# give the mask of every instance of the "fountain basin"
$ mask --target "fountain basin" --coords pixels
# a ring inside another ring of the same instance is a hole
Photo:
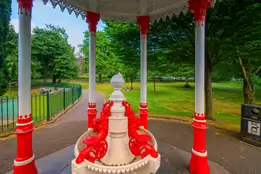
[[[142,157],[135,157],[135,159],[129,164],[124,165],[120,166],[109,166],[105,165],[100,161],[96,161],[95,163],[89,162],[91,161],[86,160],[80,164],[77,164],[74,159],[72,162],[72,174],[95,174],[102,173],[109,174],[113,173],[118,174],[147,174],[156,173],[156,172],[160,166],[160,155],[156,158],[154,158],[149,155],[142,159],[140,158]],[[82,142],[87,138],[96,135],[96,133],[91,129],[90,129],[82,135],[78,140],[76,143],[74,151],[75,157],[77,158],[80,152],[86,148],[86,145]],[[152,142],[151,145],[155,148],[156,152],[158,148],[156,140],[152,133],[142,127],[140,127],[138,131],[139,134],[144,135],[148,135],[152,138]]]

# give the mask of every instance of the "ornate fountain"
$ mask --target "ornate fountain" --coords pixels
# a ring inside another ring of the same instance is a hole
[[[94,121],[95,126],[94,129],[88,129],[78,140],[75,146],[75,155],[76,159],[72,160],[72,174],[91,174],[104,173],[108,174],[112,173],[123,174],[147,174],[156,173],[160,165],[160,156],[157,152],[157,143],[154,136],[147,130],[141,126],[139,118],[137,118],[129,103],[127,103],[123,93],[121,91],[125,83],[121,74],[117,74],[112,77],[111,82],[114,88],[114,92],[111,94],[110,101],[104,105],[103,111],[101,113],[100,118]]]

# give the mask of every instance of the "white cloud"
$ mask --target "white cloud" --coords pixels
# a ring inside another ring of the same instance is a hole
[[[19,20],[17,19],[11,19],[10,24],[14,26],[15,31],[18,33],[19,31]],[[33,29],[33,28],[37,27],[36,26],[32,21],[31,24],[31,33]]]

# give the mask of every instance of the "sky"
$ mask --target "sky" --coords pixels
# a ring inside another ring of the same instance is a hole
[[[45,6],[42,1],[43,0],[34,0],[32,16],[32,29],[37,26],[41,28],[45,27],[45,24],[59,25],[61,27],[65,28],[69,36],[68,43],[75,47],[75,52],[76,54],[79,50],[78,44],[82,44],[84,37],[84,32],[88,30],[88,25],[85,20],[83,20],[80,15],[78,19],[73,12],[70,16],[66,8],[63,13],[58,5],[55,10],[49,1]],[[11,23],[15,28],[15,29],[17,33],[19,29],[18,10],[18,5],[17,0],[12,0],[12,8]],[[102,31],[105,25],[105,24],[100,21],[97,28],[100,31]]]

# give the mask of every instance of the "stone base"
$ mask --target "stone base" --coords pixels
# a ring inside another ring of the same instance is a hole
[[[95,174],[99,173],[108,174],[114,173],[127,174],[134,174],[132,173],[139,174],[152,174],[156,173],[160,166],[160,154],[156,159],[149,156],[143,159],[138,160],[129,165],[121,166],[113,167],[115,166],[105,166],[101,164],[98,163],[94,164],[87,161],[84,162],[80,164],[76,164],[75,159],[71,161],[73,162],[71,163],[72,167],[72,174]]]

